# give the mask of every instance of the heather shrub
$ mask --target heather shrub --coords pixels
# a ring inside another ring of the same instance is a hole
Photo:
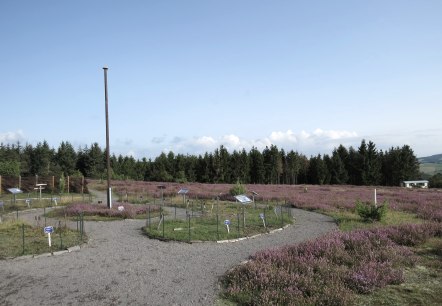
[[[432,223],[414,224],[409,224],[398,226],[392,226],[384,228],[374,229],[372,231],[386,236],[397,244],[404,246],[413,246],[421,244],[425,242],[429,239],[433,237],[442,237],[442,224],[439,222],[430,222]]]
[[[411,266],[416,263],[416,258],[406,246],[424,243],[428,239],[432,237],[440,237],[442,232],[442,225],[439,223],[417,224],[406,225],[348,232],[335,232],[317,239],[296,245],[260,251],[251,257],[251,261],[232,270],[224,277],[225,296],[241,305],[347,305],[352,303],[354,293],[368,293],[391,284],[401,284],[404,280],[403,267]]]
[[[82,213],[85,216],[98,216],[102,217],[115,218],[132,219],[141,214],[146,214],[149,209],[149,206],[143,205],[134,205],[126,203],[115,203],[111,210],[105,205],[88,204],[80,203],[75,203],[66,206],[64,211],[67,216],[76,216]],[[151,211],[157,211],[160,209],[156,206],[151,206]],[[124,209],[120,210],[117,208],[122,205]]]
[[[373,261],[366,261],[368,262],[363,262],[354,270],[347,276],[346,281],[349,287],[353,290],[359,293],[369,293],[373,291],[377,288],[381,288],[387,285],[392,284],[399,284],[404,281],[403,272],[392,267],[392,263],[388,261],[381,262]]]
[[[355,209],[359,216],[366,222],[381,221],[385,216],[387,212],[388,206],[387,202],[384,201],[384,203],[380,205],[376,205],[370,202],[363,202],[359,200],[357,200]]]

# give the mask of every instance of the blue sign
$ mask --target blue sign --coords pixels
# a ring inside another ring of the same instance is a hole
[[[54,229],[53,226],[47,226],[45,227],[44,228],[44,233],[46,234],[53,233]]]
[[[225,220],[224,223],[226,225],[230,225],[230,220]]]
[[[264,214],[262,213],[260,213],[259,216],[261,219],[264,219]]]

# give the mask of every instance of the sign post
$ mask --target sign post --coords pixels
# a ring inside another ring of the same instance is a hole
[[[260,213],[259,216],[262,220],[263,222],[264,228],[266,228],[265,219],[264,213]]]
[[[50,248],[51,246],[51,232],[52,234],[54,230],[53,226],[48,226],[44,227],[44,233],[47,234],[48,234],[48,244]]]
[[[228,234],[230,233],[229,224],[230,226],[230,220],[225,220],[224,223],[226,226]]]

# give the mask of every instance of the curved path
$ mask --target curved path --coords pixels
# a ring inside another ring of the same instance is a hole
[[[140,220],[127,220],[108,222],[85,222],[85,230],[91,239],[80,251],[57,256],[0,261],[0,305],[129,305],[214,305],[219,291],[219,278],[228,270],[241,262],[257,251],[287,244],[298,243],[324,234],[337,228],[332,219],[321,214],[293,209],[293,215],[296,219],[295,224],[280,232],[234,243],[218,244],[214,242],[190,244],[175,242],[166,242],[150,239],[142,235],[141,228],[146,221]]]

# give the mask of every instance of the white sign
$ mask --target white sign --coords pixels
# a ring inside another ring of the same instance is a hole
[[[53,226],[47,226],[45,227],[44,228],[44,233],[47,233],[48,235],[48,244],[50,248],[51,246],[51,234],[54,230]]]
[[[230,220],[225,220],[224,223],[226,226],[228,233],[230,233],[229,224],[230,226]]]
[[[252,200],[245,195],[236,195],[238,196],[234,196],[236,200],[240,202],[242,204],[247,204],[252,202]]]
[[[262,220],[263,222],[264,227],[266,228],[265,220],[265,216],[264,213],[260,213],[259,216]]]
[[[53,232],[54,230],[53,226],[47,226],[45,227],[44,228],[44,233],[49,234]]]

